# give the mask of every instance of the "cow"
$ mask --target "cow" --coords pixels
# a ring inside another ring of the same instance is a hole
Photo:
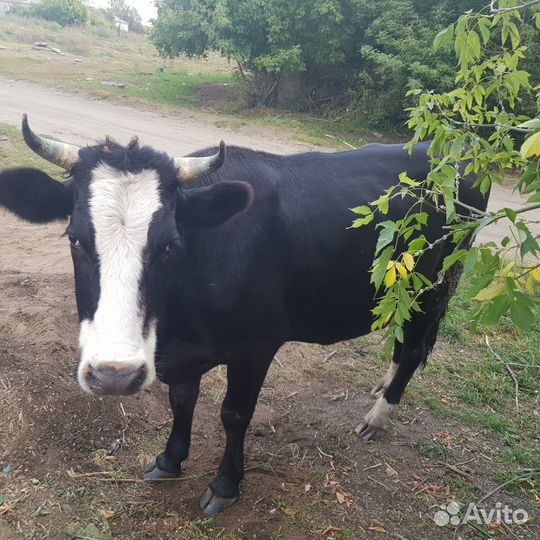
[[[178,159],[140,144],[135,136],[125,147],[108,137],[98,144],[80,147],[43,138],[32,131],[25,114],[22,125],[23,139],[34,152],[68,172],[69,178],[62,183],[34,168],[14,168],[0,172],[0,205],[26,220],[37,224],[69,219],[66,231],[74,266],[75,289],[80,328],[77,379],[81,389],[96,395],[128,395],[148,387],[157,378],[167,384],[174,421],[165,449],[143,473],[148,482],[179,476],[189,451],[192,421],[202,375],[218,365],[227,365],[227,391],[220,411],[227,442],[217,475],[200,499],[200,507],[207,516],[223,511],[237,500],[244,471],[244,440],[267,370],[279,347],[290,340],[327,345],[370,333],[376,294],[369,276],[378,236],[377,221],[358,230],[351,229],[351,207],[370,203],[398,182],[401,171],[418,182],[425,179],[430,169],[429,143],[418,143],[410,154],[400,145],[369,145],[354,151],[331,153],[316,152],[282,156],[238,147],[218,146]],[[405,323],[403,343],[396,342],[388,372],[373,391],[377,399],[358,430],[361,439],[378,439],[415,370],[426,361],[460,273],[455,270],[421,296],[422,310]],[[418,270],[434,281],[453,245],[443,238],[445,214],[428,205],[429,223],[424,235],[433,246],[418,260]],[[459,198],[469,207],[485,210],[487,202],[469,177],[460,183]],[[394,198],[384,219],[398,219],[408,214],[413,198]]]

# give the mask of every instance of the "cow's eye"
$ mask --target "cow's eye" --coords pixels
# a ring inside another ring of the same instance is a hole
[[[170,243],[165,246],[164,253],[166,255],[170,255],[174,250],[174,244],[172,243]]]
[[[80,242],[77,238],[77,237],[71,234],[69,234],[68,237],[72,247],[77,249],[80,248]]]

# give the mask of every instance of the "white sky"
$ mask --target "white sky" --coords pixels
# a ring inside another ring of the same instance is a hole
[[[153,0],[126,0],[126,4],[127,4],[136,8],[142,17],[142,21],[144,24],[148,23],[149,19],[156,17],[157,12]],[[107,7],[109,3],[108,0],[88,0],[88,4],[89,4],[95,7]]]

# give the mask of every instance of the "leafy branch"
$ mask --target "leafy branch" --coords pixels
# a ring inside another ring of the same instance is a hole
[[[404,172],[400,176],[400,185],[392,187],[371,204],[353,209],[360,217],[351,226],[364,227],[377,218],[379,233],[372,269],[372,281],[378,294],[372,329],[385,328],[390,341],[403,341],[403,326],[421,306],[424,293],[442,284],[449,270],[459,264],[472,285],[471,293],[477,304],[473,322],[494,323],[507,312],[516,326],[524,329],[533,324],[535,308],[534,293],[540,282],[540,252],[539,237],[531,232],[529,216],[540,208],[540,118],[528,118],[519,110],[524,97],[535,95],[540,103],[540,87],[533,87],[530,74],[519,66],[526,57],[527,47],[523,46],[518,25],[523,10],[529,9],[535,17],[536,27],[540,29],[540,0],[519,4],[509,0],[493,2],[479,13],[466,13],[435,37],[434,48],[453,48],[458,62],[454,90],[441,95],[431,91],[413,90],[408,94],[417,98],[417,105],[410,108],[408,126],[415,132],[407,146],[410,152],[418,141],[430,138],[430,172],[422,182],[411,179]],[[518,209],[504,208],[495,212],[483,211],[458,199],[458,189],[461,182],[474,175],[476,188],[487,195],[493,182],[505,176],[508,170],[520,173],[516,187],[528,202]],[[453,247],[442,263],[440,271],[430,278],[418,272],[418,264],[427,253],[443,242],[450,242]],[[471,247],[480,232],[503,219],[508,220],[511,233],[497,242]],[[384,219],[395,197],[408,197],[413,201],[406,217],[396,221]],[[446,223],[439,238],[430,242],[426,238],[434,213],[444,212]]]

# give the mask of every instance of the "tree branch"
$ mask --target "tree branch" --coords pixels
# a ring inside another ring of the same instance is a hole
[[[540,4],[540,0],[532,0],[523,4],[518,5],[513,7],[503,8],[495,8],[495,4],[497,0],[491,0],[490,5],[490,12],[494,15],[496,15],[514,11],[519,11],[525,9],[534,5]]]

